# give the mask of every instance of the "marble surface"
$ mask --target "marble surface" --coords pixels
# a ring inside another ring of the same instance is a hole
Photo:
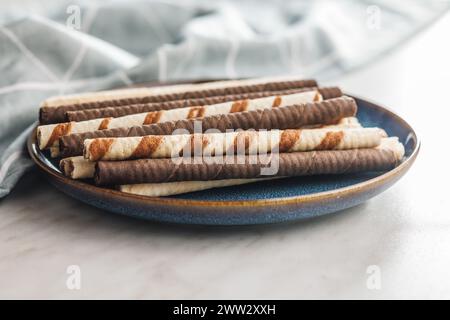
[[[207,227],[170,225],[145,222],[110,214],[75,201],[51,187],[36,170],[29,173],[6,199],[0,200],[0,298],[211,298],[450,298],[450,235],[449,158],[447,133],[450,105],[446,98],[450,81],[450,44],[444,40],[450,27],[450,16],[446,16],[431,28],[380,61],[331,83],[340,85],[348,91],[388,105],[411,122],[422,139],[422,150],[414,167],[398,184],[365,204],[336,214],[304,222],[277,225],[245,227]],[[67,268],[72,265],[79,266],[81,273],[80,290],[69,290]],[[371,286],[374,275],[379,286]]]

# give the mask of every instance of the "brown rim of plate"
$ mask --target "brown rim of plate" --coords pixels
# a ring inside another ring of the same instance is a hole
[[[377,177],[347,187],[305,195],[267,199],[226,201],[183,199],[164,197],[151,197],[127,193],[112,189],[98,187],[88,183],[66,177],[62,174],[55,171],[42,162],[34,151],[32,146],[36,143],[36,127],[27,139],[27,148],[30,155],[34,162],[45,172],[62,183],[71,185],[77,188],[82,188],[95,193],[102,193],[106,195],[116,196],[125,200],[136,200],[155,205],[164,205],[183,206],[187,205],[204,207],[225,206],[231,206],[246,207],[251,206],[284,205],[303,203],[313,203],[316,201],[325,201],[344,196],[349,196],[363,192],[384,184],[397,177],[401,177],[409,168],[416,158],[420,149],[420,141],[412,127],[405,120],[389,109],[367,100],[356,96],[346,94],[356,99],[365,101],[382,112],[387,113],[403,126],[410,130],[416,139],[416,145],[410,156],[395,168]]]

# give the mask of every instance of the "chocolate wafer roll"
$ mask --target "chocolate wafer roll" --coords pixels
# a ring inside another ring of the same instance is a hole
[[[153,135],[140,137],[87,139],[84,143],[84,157],[90,161],[107,160],[121,160],[147,158],[171,158],[181,156],[185,156],[201,155],[205,156],[229,154],[266,154],[273,151],[288,152],[319,150],[340,150],[358,148],[371,148],[379,145],[382,138],[387,136],[383,129],[375,128],[349,129],[333,129],[324,128],[320,129],[298,129],[259,131],[252,130],[221,133],[164,135]]]
[[[356,116],[357,106],[353,98],[346,97],[342,97],[324,101],[317,103],[310,103],[279,108],[252,111],[213,116],[197,120],[190,119],[149,125],[94,131],[81,134],[74,134],[63,136],[60,140],[60,152],[63,157],[82,155],[83,150],[83,144],[84,140],[89,139],[109,137],[132,137],[150,135],[170,135],[177,129],[184,129],[191,133],[197,133],[199,129],[203,131],[214,129],[224,132],[229,129],[241,129],[245,130],[250,129],[282,129],[299,128],[305,126],[315,126],[320,125],[335,124],[343,118]]]
[[[150,91],[146,96],[145,89],[133,89],[141,91],[135,96],[128,93],[123,97],[119,94],[116,99],[106,100],[99,99],[75,104],[68,104],[56,106],[53,103],[49,105],[48,101],[44,101],[40,109],[39,114],[40,124],[46,124],[64,122],[66,112],[71,111],[100,108],[129,105],[133,104],[156,103],[178,100],[201,98],[216,96],[233,95],[253,92],[276,91],[286,90],[298,88],[313,87],[317,87],[317,82],[314,80],[290,80],[292,81],[266,82],[246,85],[228,86],[225,84],[215,86],[211,84],[208,89],[192,91],[176,91],[163,94],[154,94]]]
[[[281,107],[297,104],[323,100],[320,93],[316,90],[281,96],[273,96],[256,99],[249,99],[202,106],[175,109],[171,110],[163,110],[129,115],[117,118],[103,118],[77,122],[72,122],[39,126],[37,129],[39,148],[44,149],[57,145],[58,139],[62,136],[74,133],[80,133],[111,128],[130,127],[138,125],[142,125],[193,118],[203,118],[207,116],[222,114],[239,112]]]
[[[341,97],[343,94],[340,88],[338,87],[321,87],[317,89],[319,90],[319,92],[321,95],[323,100],[326,100],[334,98]]]
[[[327,88],[304,88],[280,91],[255,92],[236,95],[231,95],[194,99],[170,101],[169,102],[141,104],[113,107],[83,110],[66,112],[66,121],[83,121],[100,118],[111,117],[122,117],[130,114],[134,114],[154,111],[165,110],[195,106],[202,106],[246,99],[254,99],[271,96],[287,95],[301,92],[318,90],[321,95],[325,95],[326,99],[336,98],[342,96],[342,93],[340,89],[336,87],[331,87]]]
[[[216,158],[193,158],[187,163],[180,163],[171,159],[146,159],[123,161],[99,161],[96,166],[94,179],[97,185],[113,185],[183,181],[202,181],[232,179],[251,179],[265,177],[263,168],[270,168],[271,177],[278,176],[297,176],[323,174],[337,174],[388,170],[396,166],[402,159],[404,152],[403,146],[397,141],[393,143],[382,144],[378,148],[324,151],[315,151],[272,154],[262,158],[257,155],[246,155],[235,156],[233,161]]]
[[[229,180],[214,180],[209,182],[201,181],[193,182],[189,181],[185,182],[148,184],[128,185],[120,186],[119,190],[131,193],[152,196],[157,196],[170,195],[202,190],[219,187],[248,183],[255,181],[266,180],[264,179],[231,179]],[[62,159],[59,164],[61,171],[64,175],[73,179],[86,179],[94,177],[96,163],[88,160],[81,156],[73,157]]]
[[[136,184],[118,186],[118,189],[123,192],[154,197],[157,196],[165,196],[197,191],[215,188],[238,185],[261,181],[267,180],[269,179],[231,179],[223,180],[201,181],[189,181],[162,183]],[[60,162],[60,166],[61,170],[64,175],[73,179],[82,179],[93,178],[94,176],[96,162],[92,162],[83,158],[82,156],[63,159]]]

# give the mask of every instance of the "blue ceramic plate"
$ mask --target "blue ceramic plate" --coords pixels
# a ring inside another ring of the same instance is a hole
[[[314,217],[339,211],[360,204],[389,188],[408,171],[417,156],[420,144],[414,131],[408,123],[388,109],[362,99],[355,97],[359,108],[357,116],[364,127],[381,127],[391,136],[397,136],[405,146],[405,160],[393,170],[383,173],[314,176],[310,177],[296,177],[196,192],[174,196],[153,198],[123,193],[119,191],[96,187],[88,183],[69,179],[62,175],[56,163],[38,149],[35,142],[35,132],[28,138],[28,149],[32,159],[58,189],[79,200],[108,211],[149,220],[190,224],[229,225],[261,224],[290,221]]]

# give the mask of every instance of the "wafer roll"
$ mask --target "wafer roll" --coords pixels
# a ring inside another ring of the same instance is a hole
[[[301,129],[317,129],[322,128],[339,129],[363,128],[356,117],[349,117],[347,118],[343,118],[336,123],[337,124],[329,125],[312,125],[301,127]],[[58,147],[52,147],[51,150],[51,157],[56,158],[54,157],[58,157],[62,154],[61,153]],[[77,154],[82,154],[84,147],[82,143],[80,141],[80,146],[79,151],[74,152]],[[73,155],[69,153],[66,157],[72,157]],[[72,150],[69,151],[72,152]],[[69,149],[64,149],[67,150]]]
[[[136,96],[158,95],[191,91],[195,91],[212,89],[260,84],[272,82],[282,82],[299,80],[294,76],[282,76],[278,77],[269,77],[253,78],[234,80],[227,80],[203,82],[156,86],[106,90],[95,92],[88,92],[58,96],[55,96],[48,98],[42,102],[41,106],[56,107],[64,105],[77,104],[88,102],[115,100]]]
[[[94,131],[81,134],[72,134],[67,136],[63,136],[60,140],[60,149],[62,157],[81,155],[83,150],[83,144],[84,140],[88,139],[108,137],[127,137],[151,135],[170,135],[177,129],[184,129],[191,133],[198,132],[199,127],[203,132],[212,128],[224,132],[229,129],[241,129],[245,130],[250,129],[286,129],[320,125],[335,124],[342,118],[355,116],[357,109],[354,99],[346,97],[342,97],[324,101],[319,103],[310,103],[279,108],[235,113],[208,117],[198,120],[185,120],[133,127]]]
[[[58,146],[54,146],[49,149],[50,153],[50,156],[53,158],[59,157],[60,153],[59,147]]]
[[[246,99],[254,99],[271,96],[286,95],[308,91],[318,90],[321,95],[326,99],[336,98],[342,96],[342,93],[340,89],[336,87],[330,87],[328,88],[304,88],[280,91],[273,91],[248,93],[236,95],[231,95],[194,99],[170,101],[167,102],[130,105],[114,107],[91,109],[67,112],[66,117],[66,121],[83,121],[100,118],[111,117],[115,118],[133,114],[163,110],[167,110],[195,106],[202,106],[215,104]]]
[[[288,152],[319,150],[340,150],[358,148],[371,148],[379,145],[382,138],[387,136],[383,129],[375,128],[349,129],[333,129],[324,128],[320,129],[297,129],[260,131],[248,130],[223,133],[187,134],[156,136],[158,135],[139,137],[89,139],[84,141],[84,157],[90,161],[109,160],[120,160],[150,158],[171,158],[181,156],[210,156],[228,154],[266,154],[273,151]]]
[[[74,179],[78,179],[93,178],[95,163],[86,159],[82,156],[76,156],[63,159],[60,162],[60,167],[63,174]],[[355,128],[362,128],[356,117],[352,117],[350,118],[345,118],[341,119],[338,123],[334,125],[324,126],[319,126],[321,127],[338,129]],[[147,189],[143,186],[139,187],[133,188],[133,190],[138,190],[142,187],[144,191]],[[148,190],[153,190],[149,186]],[[153,191],[148,191],[149,195]],[[182,189],[180,186],[180,190]]]
[[[338,87],[320,87],[322,88],[317,88],[322,97],[323,100],[326,100],[334,98],[341,97],[343,94],[340,88]]]
[[[240,185],[254,182],[258,182],[267,180],[269,179],[258,178],[260,179],[231,179],[223,180],[201,181],[189,181],[162,183],[136,184],[118,186],[118,189],[123,192],[134,194],[154,197],[159,196],[164,196],[173,195],[209,189],[222,187]],[[73,179],[83,179],[92,178],[94,175],[96,163],[86,160],[81,156],[62,159],[60,162],[60,166],[61,170],[64,175]]]
[[[90,178],[94,177],[95,165],[97,163],[86,160],[81,156],[76,157],[72,157],[66,158],[61,160],[59,164],[61,171],[64,175],[73,179],[83,179]]]
[[[317,101],[321,101],[322,97],[318,91],[314,90],[283,96],[273,96],[256,99],[233,101],[218,104],[202,106],[156,111],[129,115],[117,118],[103,118],[77,122],[72,122],[39,126],[37,129],[39,148],[44,149],[57,145],[58,139],[62,136],[74,133],[79,133],[114,128],[129,127],[184,119],[199,118],[221,114],[249,111],[271,108],[285,107],[291,105]]]
[[[298,129],[308,129],[333,128],[349,129],[354,128],[362,128],[362,126],[359,121],[356,117],[347,117],[341,119],[337,122],[335,124],[329,125],[318,124],[316,125],[308,125],[299,127]]]
[[[181,91],[177,90],[155,95],[151,88],[143,89],[124,89],[116,96],[112,93],[92,96],[86,99],[81,98],[70,98],[63,102],[65,100],[57,97],[50,101],[46,100],[41,106],[39,113],[40,124],[46,124],[63,122],[65,118],[65,113],[69,111],[92,109],[135,104],[152,103],[157,103],[178,100],[238,94],[253,92],[277,91],[308,87],[317,87],[317,82],[313,80],[294,80],[290,81],[270,82],[259,82],[246,85],[227,86],[226,84],[216,84],[212,83],[208,86],[200,87],[198,91],[194,86],[192,91]],[[77,101],[79,99],[83,102],[76,104],[71,104],[57,105],[55,101],[65,103],[72,100]],[[108,96],[115,98],[110,100],[102,99]],[[127,90],[134,90],[135,96],[133,96],[133,91],[125,91]],[[165,92],[161,87],[161,92]],[[96,97],[96,99],[91,98]]]
[[[403,146],[396,140],[395,142],[383,143],[377,148],[343,150],[298,152],[274,154],[267,155],[269,159],[257,155],[235,156],[233,161],[209,158],[193,159],[188,163],[180,163],[171,159],[146,159],[123,161],[99,161],[96,166],[94,179],[97,185],[114,185],[169,182],[178,181],[200,181],[234,179],[251,179],[268,176],[263,175],[263,168],[273,167],[271,177],[278,176],[297,176],[323,174],[337,174],[388,170],[399,164],[403,156]]]
[[[177,100],[158,103],[134,104],[122,106],[110,107],[72,111],[66,112],[66,121],[74,121],[79,122],[93,119],[111,117],[115,118],[133,114],[156,111],[190,107],[195,106],[200,106],[216,104],[231,101],[260,98],[269,96],[280,95],[284,95],[307,91],[315,90],[315,88],[302,88],[298,89],[272,92],[258,92],[235,95],[218,96],[194,99],[181,100]]]
[[[259,178],[255,179],[230,179],[222,180],[200,181],[185,181],[177,182],[157,183],[135,184],[118,186],[118,189],[123,192],[133,194],[152,197],[167,196],[181,194],[185,193],[205,190],[209,189],[240,185],[245,184],[269,180],[270,179]]]

